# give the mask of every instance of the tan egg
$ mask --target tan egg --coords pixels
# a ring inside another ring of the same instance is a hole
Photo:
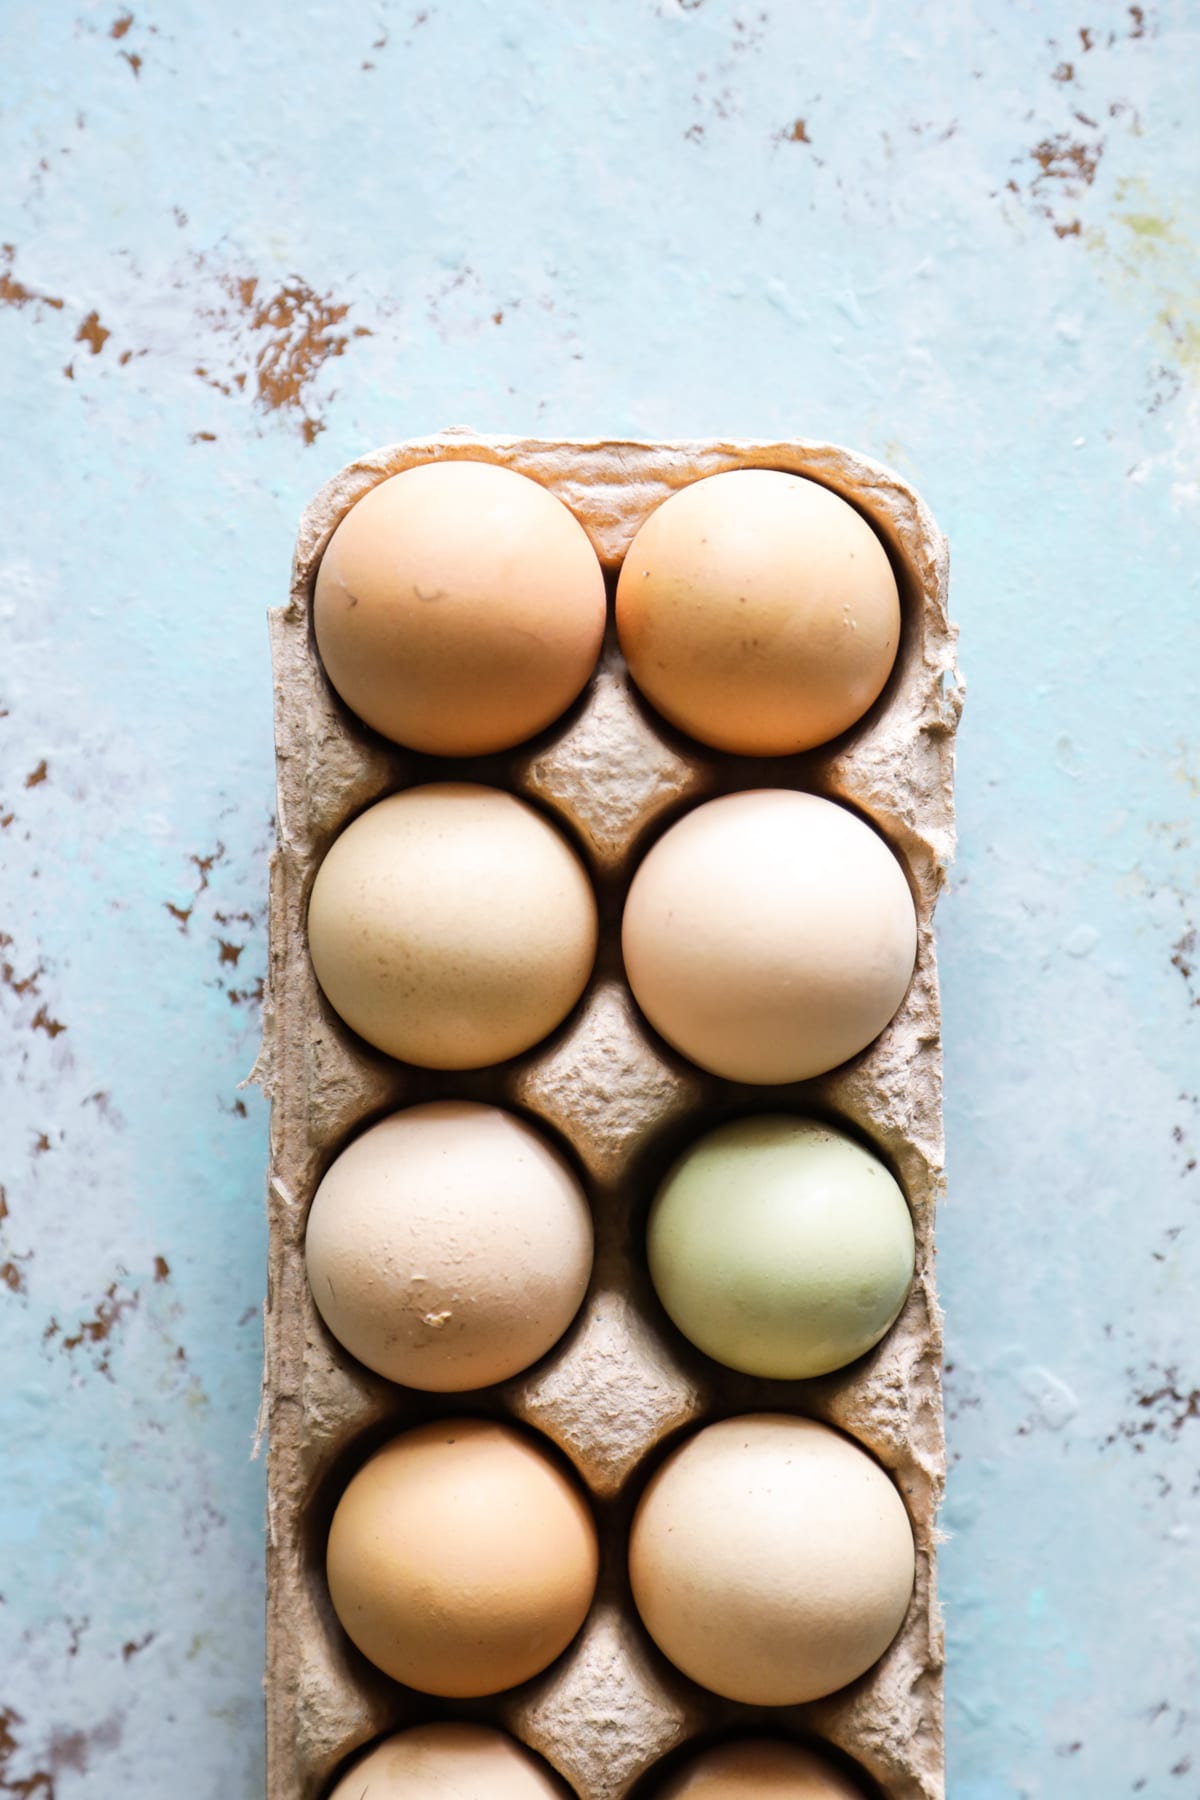
[[[664,1786],[654,1790],[653,1800],[864,1800],[863,1789],[825,1758],[809,1750],[778,1738],[738,1739],[702,1753],[669,1778]]]
[[[424,1425],[403,1434],[373,1456],[350,1482],[336,1509],[327,1546],[327,1577],[334,1610],[358,1649],[392,1678],[425,1692],[448,1697],[472,1697],[499,1692],[532,1678],[558,1656],[579,1630],[590,1606],[598,1573],[597,1538],[589,1509],[578,1487],[539,1444],[505,1425],[482,1419],[452,1419]]]
[[[727,1419],[698,1433],[671,1455],[646,1488],[631,1530],[629,1565],[634,1599],[643,1623],[664,1654],[692,1679],[730,1700],[768,1706],[799,1704],[830,1694],[863,1674],[886,1650],[902,1624],[914,1581],[914,1546],[907,1513],[893,1482],[853,1441],[815,1421],[773,1413]]]
[[[330,1800],[394,1800],[564,1800],[568,1790],[540,1759],[504,1732],[478,1724],[441,1722],[417,1727],[387,1739],[357,1762],[333,1791]]]
[[[395,1057],[426,1067],[461,1070],[496,1063],[526,1050],[554,1029],[573,1007],[587,982],[597,947],[597,914],[592,888],[581,861],[559,832],[533,808],[505,791],[471,784],[434,784],[395,794],[364,811],[335,841],[316,876],[308,913],[309,946],[317,979],[335,1011],[371,1044]]]
[[[671,723],[707,744],[735,753],[772,756],[807,750],[841,734],[863,715],[883,690],[897,655],[901,611],[895,577],[882,543],[862,517],[840,497],[805,477],[769,470],[737,470],[702,479],[675,493],[652,514],[636,535],[623,563],[617,594],[617,626],[623,652],[637,687]]]
[[[597,660],[605,627],[606,599],[602,570],[586,533],[570,511],[550,491],[512,470],[482,462],[456,460],[419,465],[382,482],[366,494],[336,528],[319,566],[314,603],[314,626],[319,652],[333,686],[353,711],[386,736],[412,748],[439,755],[468,756],[500,750],[522,742],[555,720],[579,695]]]
[[[584,1297],[592,1262],[592,1220],[584,1193],[562,1156],[527,1122],[494,1106],[455,1100],[415,1106],[385,1119],[351,1143],[325,1174],[310,1209],[306,1242],[307,1271],[314,1298],[329,1331],[361,1362],[391,1380],[429,1391],[458,1391],[491,1385],[522,1371],[546,1352],[566,1329]]]
[[[623,917],[622,942],[628,982],[646,1017],[668,1042],[701,1067],[725,1078],[765,1085],[806,1079],[833,1068],[865,1048],[886,1026],[903,1000],[914,968],[917,938],[914,903],[900,864],[880,837],[845,808],[809,794],[785,790],[751,790],[713,800],[684,816],[650,851],[634,877]]]

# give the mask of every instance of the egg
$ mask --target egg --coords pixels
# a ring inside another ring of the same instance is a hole
[[[892,1326],[907,1297],[914,1270],[914,1233],[905,1196],[884,1164],[853,1138],[825,1124],[788,1116],[768,1115],[734,1120],[701,1137],[680,1156],[655,1194],[647,1230],[648,1263],[655,1288],[668,1314],[686,1337],[717,1361],[745,1373],[777,1379],[804,1379],[839,1369],[872,1349]]]
[[[710,1073],[755,1085],[792,1082],[824,1073],[865,1048],[888,1024],[905,996],[915,963],[917,935],[913,900],[900,864],[879,836],[845,808],[810,794],[784,790],[749,790],[710,801],[684,816],[652,847],[634,876],[623,916],[622,945],[628,982],[649,1023],[674,1047]]]
[[[386,1739],[358,1761],[333,1791],[330,1800],[405,1800],[565,1800],[567,1789],[539,1758],[504,1732],[474,1723],[440,1722],[416,1727]]]
[[[886,1651],[903,1621],[914,1583],[914,1544],[907,1514],[893,1482],[859,1445],[819,1422],[775,1413],[730,1418],[702,1430],[677,1449],[653,1476],[637,1508],[630,1538],[629,1569],[636,1610],[660,1650],[688,1676],[727,1699],[760,1706],[793,1705],[823,1697],[861,1676]]]
[[[369,1043],[397,1058],[434,1069],[462,1069],[494,1064],[526,1050],[554,1029],[577,1002],[590,973],[597,945],[597,914],[592,888],[581,861],[560,833],[532,806],[496,788],[446,782],[409,789],[370,806],[336,839],[317,873],[308,910],[309,946],[316,978],[335,1011]]]
[[[751,469],[725,472],[692,483],[662,503],[637,532],[621,568],[616,611],[621,648],[638,689],[672,724],[708,745],[737,754],[775,756],[809,749],[843,733],[869,709],[887,683],[899,647],[901,615],[896,580],[881,541],[848,502],[811,480],[785,472]]]
[[[584,1296],[592,1264],[592,1221],[585,1195],[563,1157],[527,1122],[495,1106],[452,1100],[419,1105],[390,1116],[353,1141],[324,1176],[310,1210],[306,1238],[307,1273],[315,1301],[330,1332],[359,1360],[389,1380],[432,1391],[466,1390],[503,1381],[538,1360],[565,1331]]]
[[[351,1480],[337,1506],[329,1533],[326,1566],[330,1596],[340,1624],[366,1657],[395,1680],[427,1693],[458,1698],[494,1694],[528,1680],[556,1658],[580,1629],[591,1602],[599,1569],[596,1530],[581,1491],[543,1447],[509,1426],[481,1418],[431,1422],[404,1433],[375,1454]]]
[[[336,528],[318,568],[313,615],[317,648],[332,685],[351,709],[382,734],[414,749],[446,757],[496,752],[521,742],[553,722],[578,696],[596,663],[606,623],[604,575],[589,539],[574,515],[547,489],[510,469],[484,462],[453,460],[419,465],[383,481],[362,497]]]
[[[653,1800],[864,1800],[863,1789],[823,1756],[786,1740],[767,1738],[745,1738],[719,1745],[690,1760],[662,1786],[653,1790]]]

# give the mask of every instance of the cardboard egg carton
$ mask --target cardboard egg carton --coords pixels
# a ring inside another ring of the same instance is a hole
[[[942,1631],[936,1596],[936,1516],[944,1480],[940,1325],[934,1290],[934,1214],[943,1186],[940,1019],[931,914],[953,849],[952,742],[962,700],[946,608],[947,546],[920,498],[895,473],[846,450],[814,442],[560,442],[480,437],[459,430],[381,450],[352,463],[319,492],[301,520],[289,604],[271,613],[278,780],[278,841],[270,876],[270,964],[259,1077],[272,1103],[264,1408],[268,1429],[268,1800],[320,1800],[353,1753],[388,1731],[442,1716],[498,1723],[545,1757],[582,1800],[617,1800],[649,1792],[645,1772],[688,1741],[746,1724],[818,1737],[844,1751],[889,1800],[937,1800],[943,1794]],[[311,600],[319,559],[338,521],[377,482],[434,458],[488,459],[532,477],[561,498],[587,529],[612,588],[628,545],[645,517],[677,488],[723,470],[763,466],[811,477],[840,493],[870,521],[889,551],[899,582],[904,625],[897,663],[883,695],[858,726],[831,745],[801,756],[757,761],[710,751],[676,734],[637,697],[610,627],[600,664],[576,706],[535,741],[503,754],[454,762],[416,755],[383,740],[349,713],[323,676],[311,627]],[[621,977],[620,922],[624,893],[644,851],[683,810],[724,792],[789,785],[851,805],[880,829],[908,872],[920,924],[917,968],[902,1008],[873,1046],[829,1075],[785,1087],[746,1087],[706,1075],[669,1050],[641,1018]],[[304,1278],[306,1211],[325,1169],[361,1127],[406,1104],[452,1096],[484,1100],[526,1113],[568,1148],[595,1213],[596,1261],[587,1298],[571,1329],[538,1365],[479,1395],[430,1395],[393,1386],[356,1363],[327,1333]],[[624,1550],[636,1499],[668,1443],[716,1418],[749,1411],[803,1412],[853,1434],[893,1475],[910,1513],[918,1555],[915,1591],[901,1631],[881,1661],[852,1686],[804,1707],[759,1710],[727,1702],[693,1685],[661,1656],[639,1623],[629,1592]],[[583,853],[595,884],[601,917],[600,953],[585,996],[555,1035],[506,1065],[464,1073],[419,1071],[373,1051],[342,1024],[316,987],[304,929],[311,882],[334,837],[364,808],[390,791],[443,778],[505,786],[545,809]],[[541,1432],[575,1467],[593,1502],[603,1553],[597,1599],[579,1636],[545,1673],[518,1689],[478,1702],[438,1701],[397,1686],[359,1655],[335,1620],[324,1579],[324,1542],[337,1497],[370,1451],[406,1425],[456,1412],[506,1417]],[[912,1206],[918,1273],[901,1319],[876,1350],[850,1368],[814,1381],[781,1384],[728,1372],[693,1349],[670,1324],[648,1282],[642,1232],[655,1185],[682,1146],[723,1119],[762,1110],[821,1114],[863,1135],[893,1168]]]

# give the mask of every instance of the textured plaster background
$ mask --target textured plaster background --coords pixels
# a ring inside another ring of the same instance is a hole
[[[252,1799],[261,1792],[262,1465],[250,1463],[259,1373],[266,1109],[239,1086],[256,1049],[273,792],[266,606],[283,598],[296,518],[315,487],[357,451],[453,422],[518,433],[827,436],[882,457],[916,481],[951,537],[968,702],[960,755],[961,858],[941,912],[951,1196],[941,1227],[952,1477],[942,1575],[949,1634],[949,1777],[951,1800],[1200,1796],[1197,1492],[1200,1487],[1200,1215],[1197,628],[1200,397],[1195,114],[1200,6],[1021,0],[801,6],[793,0],[523,0],[408,3],[158,0],[147,8],[11,1],[4,11],[0,314],[3,379],[0,705],[4,1081],[0,1218],[0,1796]]]

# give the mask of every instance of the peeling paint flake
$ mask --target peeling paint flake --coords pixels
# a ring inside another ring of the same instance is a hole
[[[273,291],[264,293],[258,277],[229,275],[220,279],[226,303],[201,313],[201,318],[216,332],[218,345],[232,349],[231,366],[227,372],[214,373],[210,359],[196,368],[196,375],[227,396],[249,389],[258,410],[294,419],[305,442],[313,443],[326,423],[313,395],[314,384],[327,362],[342,356],[354,338],[374,335],[366,325],[346,326],[352,303],[318,292],[296,275]]]
[[[98,313],[93,309],[80,324],[75,335],[75,341],[87,343],[93,355],[99,355],[112,332],[100,324]]]
[[[118,1279],[109,1284],[90,1315],[80,1321],[74,1332],[60,1335],[55,1321],[55,1335],[59,1336],[59,1349],[70,1355],[82,1348],[96,1351],[95,1366],[97,1371],[112,1380],[111,1361],[113,1333],[124,1318],[139,1307],[141,1297],[139,1289],[129,1289]]]
[[[66,304],[62,298],[31,289],[12,275],[17,250],[13,244],[0,244],[0,305],[21,308],[31,304],[40,308],[45,306],[60,312]]]

